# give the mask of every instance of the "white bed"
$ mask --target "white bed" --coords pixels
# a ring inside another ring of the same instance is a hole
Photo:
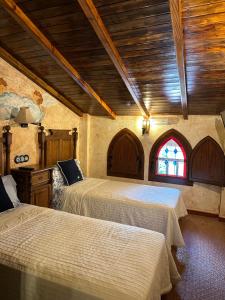
[[[125,182],[91,178],[87,178],[69,186],[54,188],[54,193],[53,206],[64,211],[80,215],[136,226],[156,231],[164,234],[169,246],[173,245],[179,247],[185,246],[179,224],[178,219],[186,215],[187,213],[180,191],[177,189],[151,186]]]
[[[175,282],[179,277],[173,259],[167,246],[163,235],[149,230],[66,213],[44,208],[24,204],[0,214],[0,277],[1,299],[40,300],[108,299],[128,300],[159,300],[161,294],[168,292],[171,288],[171,282]],[[19,279],[12,281],[12,270],[19,273]],[[16,290],[18,294],[15,299]]]

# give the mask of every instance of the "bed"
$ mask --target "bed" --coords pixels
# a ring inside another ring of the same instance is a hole
[[[12,278],[6,278],[7,273],[4,269],[14,270],[18,272],[20,278],[18,286],[11,287],[6,291],[3,285],[0,290],[5,292],[3,299],[7,299],[11,293],[13,299],[56,299],[60,300],[77,299],[130,299],[146,299],[159,300],[161,295],[171,290],[171,283],[176,281],[179,277],[172,257],[166,246],[164,235],[136,227],[79,216],[57,211],[50,209],[24,204],[16,208],[0,214],[0,278],[1,286],[6,280],[11,282]],[[17,297],[20,293],[21,298]]]
[[[39,300],[110,299],[122,300],[130,299],[160,300],[161,295],[169,291],[174,283],[180,278],[170,251],[162,234],[141,228],[67,213],[47,208],[20,203],[16,195],[16,187],[14,179],[4,180],[1,176],[0,203],[0,279],[1,300]],[[0,138],[0,169],[3,175],[4,156],[2,144],[4,140]],[[6,201],[12,201],[13,207],[5,209]],[[11,194],[7,192],[9,187],[3,185],[11,183]]]
[[[180,191],[176,189],[151,186],[124,182],[93,178],[86,178],[85,180],[68,187],[63,186],[59,186],[53,182],[53,207],[72,213],[100,219],[141,227],[163,233],[166,237],[169,246],[173,245],[179,247],[184,246],[184,242],[181,232],[178,220],[187,214],[187,212]],[[50,134],[47,137],[42,126],[39,136],[40,155],[42,163],[53,165],[58,161],[77,157],[76,156],[77,130],[70,135],[70,131],[49,130]]]

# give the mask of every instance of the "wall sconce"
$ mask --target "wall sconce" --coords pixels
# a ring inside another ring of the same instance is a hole
[[[150,127],[150,119],[148,118],[143,118],[142,123],[142,135],[147,134],[149,133]]]
[[[15,119],[14,121],[17,123],[19,123],[21,127],[25,128],[29,126],[27,125],[34,122],[34,119],[29,108],[30,107],[21,107],[18,114]]]

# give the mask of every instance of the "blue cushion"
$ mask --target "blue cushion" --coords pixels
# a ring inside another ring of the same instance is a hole
[[[7,193],[1,177],[0,178],[0,212],[2,212],[6,210],[10,209],[14,207],[12,201],[10,199],[9,195]]]
[[[71,159],[71,160],[62,161],[58,161],[57,164],[62,174],[66,185],[70,185],[77,182],[82,180],[83,178],[81,173],[74,160],[75,159]]]

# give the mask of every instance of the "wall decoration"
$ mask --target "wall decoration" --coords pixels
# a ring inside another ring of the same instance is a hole
[[[31,96],[22,95],[19,93],[9,87],[5,79],[0,78],[0,120],[13,120],[17,115],[19,111],[20,107],[29,107],[33,117],[34,117],[34,123],[41,123],[45,115],[46,108],[54,104],[55,104],[55,100],[49,99],[48,95],[37,90],[34,90]]]

